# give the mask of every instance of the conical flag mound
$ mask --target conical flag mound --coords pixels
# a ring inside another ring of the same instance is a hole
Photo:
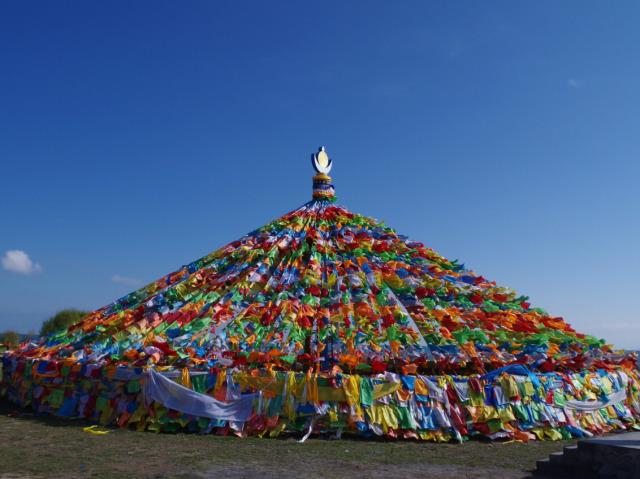
[[[99,419],[104,424],[134,425],[140,429],[219,431],[276,435],[283,431],[351,431],[358,434],[443,440],[475,436],[508,437],[520,440],[582,436],[604,431],[634,427],[640,414],[638,374],[631,358],[616,353],[601,340],[576,332],[564,321],[530,305],[527,298],[490,281],[379,222],[336,205],[329,173],[331,162],[322,148],[315,157],[314,200],[229,244],[92,313],[69,328],[4,356],[3,392],[13,401],[50,413]]]
[[[559,362],[563,369],[580,369],[586,361],[598,360],[608,350],[601,341],[577,333],[560,318],[554,318],[527,303],[527,298],[498,286],[370,218],[363,217],[325,200],[315,200],[232,243],[88,315],[82,322],[49,339],[37,352],[53,358],[128,363],[138,366],[156,365],[180,367],[214,366],[223,358],[231,359],[234,365],[253,367],[272,364],[281,369],[291,369],[296,362],[327,369],[336,364],[348,370],[355,368],[365,372],[395,370],[406,364],[451,372],[483,372],[523,358],[533,368],[553,369]]]

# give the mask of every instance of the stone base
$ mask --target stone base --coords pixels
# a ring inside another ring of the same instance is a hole
[[[561,452],[551,454],[549,459],[538,461],[533,478],[561,478],[570,479],[574,478],[587,479],[593,478],[612,479],[640,479],[640,432],[628,432],[579,441],[576,446],[568,446]]]

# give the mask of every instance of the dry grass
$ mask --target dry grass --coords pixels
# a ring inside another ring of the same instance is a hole
[[[294,439],[269,439],[205,436],[190,434],[158,434],[114,429],[108,435],[98,436],[84,432],[85,422],[33,416],[4,403],[0,405],[0,479],[14,479],[56,477],[75,478],[156,478],[255,477],[284,479],[296,477],[317,478],[345,477],[372,478],[414,477],[469,478],[524,478],[534,466],[536,461],[561,448],[568,442],[514,443],[488,443],[471,441],[461,445],[408,442],[368,441],[354,439],[333,440],[311,439],[301,445]]]

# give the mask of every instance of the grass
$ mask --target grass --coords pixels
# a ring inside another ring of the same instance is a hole
[[[537,460],[571,442],[495,443],[472,441],[461,444],[436,444],[419,442],[311,439],[300,445],[294,438],[278,439],[241,438],[188,434],[160,434],[114,429],[107,435],[94,435],[82,431],[89,423],[46,416],[39,417],[0,402],[0,479],[17,479],[59,477],[72,478],[178,478],[233,477],[290,478],[303,476],[307,478],[355,477],[364,478],[422,477],[461,478],[519,478],[527,476]]]

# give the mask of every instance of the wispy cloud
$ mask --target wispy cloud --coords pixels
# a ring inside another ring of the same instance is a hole
[[[137,287],[142,285],[142,281],[136,278],[129,277],[116,274],[117,275],[113,275],[111,279],[113,283],[120,284],[131,287]]]
[[[567,85],[571,88],[577,89],[582,87],[584,83],[583,81],[575,78],[569,78],[567,81]]]
[[[7,250],[1,260],[3,269],[12,272],[20,274],[28,275],[40,272],[42,269],[41,265],[33,262],[27,253],[21,250]]]

